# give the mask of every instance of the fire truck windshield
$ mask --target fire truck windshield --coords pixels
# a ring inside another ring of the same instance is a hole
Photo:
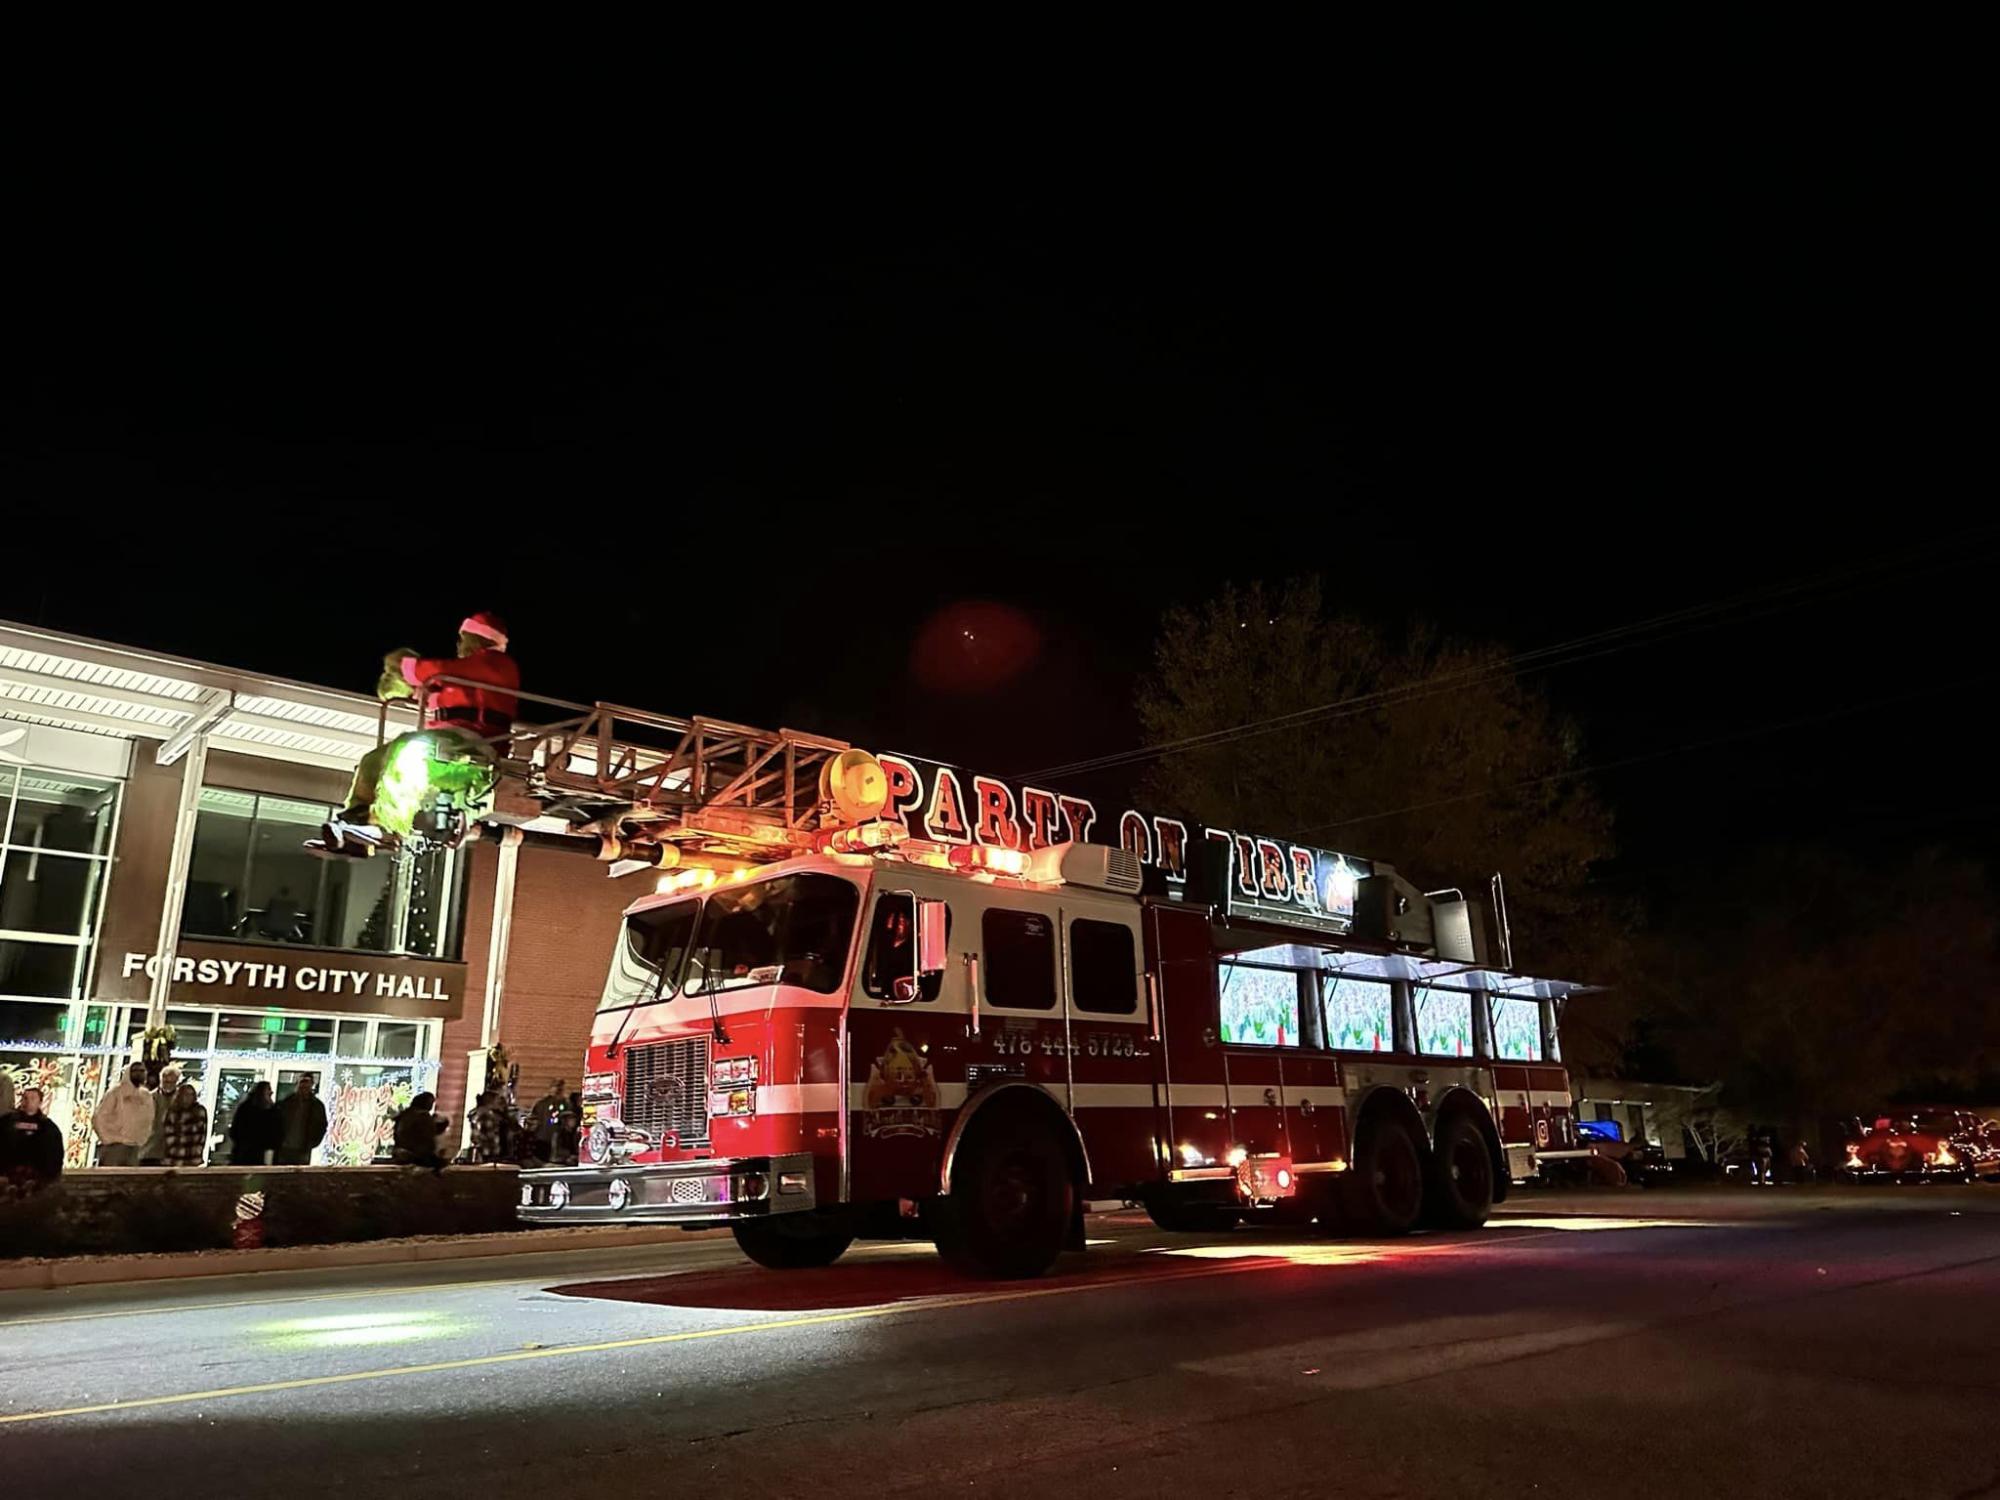
[[[785,983],[827,994],[838,990],[845,973],[859,909],[859,889],[839,876],[803,872],[716,891],[705,900],[683,987],[688,994],[714,993],[762,984]]]
[[[600,1012],[674,998],[701,904],[693,899],[642,911],[628,919],[599,1006]]]

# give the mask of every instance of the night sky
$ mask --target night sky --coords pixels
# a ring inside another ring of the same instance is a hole
[[[890,117],[850,131],[777,103],[610,155],[513,127],[405,149],[373,136],[173,154],[115,235],[66,240],[14,318],[0,617],[366,690],[390,645],[445,649],[462,612],[486,604],[509,618],[530,689],[805,728],[1014,773],[1137,744],[1130,692],[1164,606],[1220,584],[1317,570],[1342,608],[1395,624],[1417,617],[1523,649],[1762,590],[1762,602],[1539,678],[1580,724],[1620,822],[1620,882],[1670,883],[1757,839],[1816,838],[1875,852],[1933,838],[1992,853],[1986,741],[1992,529],[1956,453],[1980,390],[1958,370],[1974,245],[1966,183],[1924,127],[1871,96],[1718,110],[1702,90],[1611,111],[1595,99],[1357,120],[1306,97],[1245,112],[1113,110],[1025,129],[1017,113],[966,130]],[[988,646],[963,660],[965,620]]]

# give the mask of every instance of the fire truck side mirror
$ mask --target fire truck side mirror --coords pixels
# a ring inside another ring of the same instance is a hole
[[[942,974],[947,966],[947,904],[943,899],[925,899],[917,900],[917,969],[919,978]]]

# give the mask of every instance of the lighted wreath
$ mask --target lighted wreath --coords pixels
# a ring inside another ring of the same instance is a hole
[[[163,1064],[171,1058],[176,1036],[174,1028],[168,1025],[146,1027],[141,1039],[141,1060],[149,1064]]]

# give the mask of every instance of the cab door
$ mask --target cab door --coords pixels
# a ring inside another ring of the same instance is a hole
[[[1095,1182],[1123,1186],[1147,1180],[1157,1171],[1153,1135],[1154,1092],[1138,909],[1130,906],[1102,909],[1066,906],[1059,912],[1063,934],[1065,1020],[1071,1109],[1085,1144]]]
[[[1152,1074],[1158,1102],[1155,1117],[1159,1156],[1155,1170],[1160,1176],[1204,1170],[1203,1163],[1221,1162],[1227,1155],[1230,1137],[1217,1014],[1218,967],[1205,910],[1152,905],[1147,912],[1153,941],[1150,949],[1160,1032]]]

